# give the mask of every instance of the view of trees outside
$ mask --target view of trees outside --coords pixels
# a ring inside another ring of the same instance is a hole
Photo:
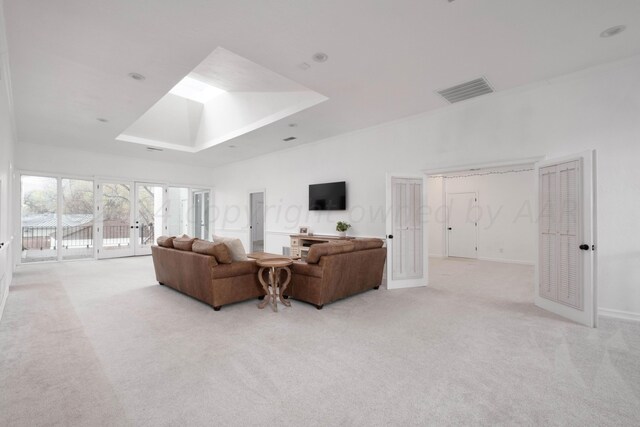
[[[22,211],[23,215],[38,214],[55,214],[57,209],[57,182],[56,178],[28,176],[22,176],[21,182],[22,188]]]
[[[23,259],[28,260],[56,259],[59,245],[64,259],[87,257],[93,257],[94,237],[94,220],[102,220],[102,245],[105,249],[131,247],[131,226],[136,226],[134,235],[139,244],[147,245],[153,242],[156,236],[162,233],[163,202],[172,208],[167,213],[168,225],[173,225],[173,234],[186,234],[190,231],[188,188],[176,188],[170,187],[165,198],[164,187],[157,185],[137,183],[135,188],[138,200],[134,204],[134,189],[130,185],[118,183],[101,183],[102,209],[94,219],[94,182],[90,180],[63,178],[60,181],[61,192],[58,194],[58,178],[30,176],[21,176],[22,190],[22,229]],[[57,232],[58,218],[58,195],[62,204],[62,238],[58,239]],[[131,211],[136,206],[135,219],[138,223],[131,223]]]

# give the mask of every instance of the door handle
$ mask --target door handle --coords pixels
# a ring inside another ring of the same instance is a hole
[[[587,244],[581,244],[579,247],[579,249],[587,251],[588,249],[589,251],[589,245]]]
[[[390,239],[394,239],[392,238],[395,236],[391,235],[386,236]]]
[[[135,228],[133,227],[135,226],[130,226],[131,229]]]
[[[452,227],[448,227],[448,230],[451,231],[452,229]]]

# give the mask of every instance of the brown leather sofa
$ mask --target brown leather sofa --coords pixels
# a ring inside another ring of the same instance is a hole
[[[213,253],[209,254],[204,250],[200,253],[193,252],[190,245],[180,245],[182,250],[174,248],[170,243],[165,243],[173,247],[159,246],[152,246],[152,254],[156,278],[159,283],[190,296],[211,306],[217,311],[224,305],[264,296],[264,291],[257,277],[258,267],[255,261],[231,261],[230,255],[219,256],[224,263],[220,262]],[[214,243],[206,242],[211,248]],[[207,247],[205,243],[200,247]]]
[[[386,258],[386,250],[381,239],[354,239],[347,241],[341,241],[317,244],[312,245],[305,261],[294,262],[292,268],[292,278],[291,282],[285,291],[285,296],[314,304],[319,310],[326,304],[371,289],[378,289],[382,281],[384,266]]]

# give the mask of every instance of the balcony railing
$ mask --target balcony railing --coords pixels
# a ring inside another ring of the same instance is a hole
[[[63,226],[62,231],[62,241],[58,243],[56,227],[40,227],[26,226],[22,227],[22,246],[23,250],[53,250],[57,249],[57,244],[60,243],[63,249],[86,248],[91,248],[94,244],[94,233],[92,224],[83,226]],[[103,246],[112,247],[129,246],[132,226],[117,225],[103,226]],[[154,242],[154,229],[153,224],[139,226],[136,230],[136,238],[140,244],[145,245],[150,244]]]

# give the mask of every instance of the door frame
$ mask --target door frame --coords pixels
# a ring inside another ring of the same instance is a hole
[[[428,264],[428,226],[424,213],[424,209],[427,200],[426,179],[425,175],[421,174],[393,173],[387,172],[385,178],[385,183],[386,193],[385,200],[386,204],[385,227],[386,232],[385,237],[387,249],[386,276],[386,281],[387,289],[396,289],[418,287],[424,287],[429,285]],[[392,211],[393,207],[391,194],[392,190],[391,182],[393,178],[418,179],[422,182],[422,206],[420,207],[422,228],[422,255],[423,259],[422,266],[422,277],[418,279],[409,279],[401,281],[395,281],[392,279],[393,269],[393,251],[392,242],[390,242],[388,236],[393,233]]]
[[[476,214],[477,216],[478,198],[478,194],[476,190],[471,191],[453,192],[450,193],[445,190],[443,192],[443,196],[445,200],[445,218],[446,218],[444,226],[445,232],[445,251],[446,257],[452,257],[449,250],[450,238],[450,233],[448,233],[449,221],[449,209],[448,198],[449,194],[474,194],[474,202],[473,207],[476,208]],[[476,250],[475,251],[475,256],[471,258],[465,257],[460,257],[452,256],[456,258],[478,259],[478,218],[476,217],[475,225],[476,224],[474,229],[475,233],[474,237]]]
[[[536,231],[536,258],[534,276],[534,283],[535,289],[534,302],[536,306],[578,323],[594,328],[598,327],[598,288],[597,283],[598,247],[596,225],[597,227],[597,190],[596,163],[596,150],[587,150],[575,154],[553,158],[548,157],[535,163],[535,191],[534,210],[539,216],[539,169],[551,165],[578,160],[582,169],[582,178],[580,182],[579,194],[582,207],[582,215],[580,219],[582,243],[593,245],[594,250],[589,250],[590,263],[582,262],[580,274],[583,281],[584,315],[577,315],[574,308],[540,297],[539,292],[539,270],[540,266],[539,221]],[[588,192],[592,193],[589,201],[584,196]],[[583,257],[588,255],[582,252]]]
[[[264,194],[263,195],[263,251],[267,250],[266,249],[266,207],[266,188],[262,188],[258,189],[250,189],[247,191],[248,209],[248,232],[249,252],[254,252],[253,248],[252,227],[252,215],[251,198],[251,194],[260,193]]]

